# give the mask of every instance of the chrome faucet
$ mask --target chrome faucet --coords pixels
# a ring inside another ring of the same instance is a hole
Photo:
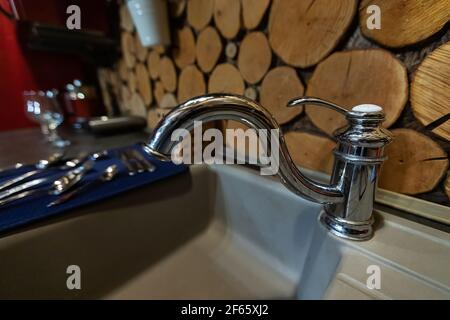
[[[304,198],[325,205],[319,220],[334,234],[344,238],[355,240],[367,240],[373,235],[373,205],[380,166],[385,159],[383,153],[384,147],[392,140],[390,132],[380,126],[385,117],[381,107],[373,105],[358,105],[350,111],[332,103],[315,98],[303,97],[289,101],[288,108],[306,104],[313,106],[320,106],[332,109],[346,116],[349,124],[335,133],[338,143],[334,152],[335,158],[330,184],[318,183],[307,177],[298,169],[291,158],[282,134],[279,135],[279,175],[284,185],[291,191]],[[226,94],[211,94],[191,99],[175,108],[163,118],[154,130],[146,149],[155,156],[163,160],[170,161],[172,149],[179,143],[171,140],[172,133],[179,127],[191,131],[194,127],[194,121],[236,120],[254,129],[280,129],[279,125],[269,112],[256,102],[241,96]],[[272,145],[268,144],[266,154],[270,154]]]

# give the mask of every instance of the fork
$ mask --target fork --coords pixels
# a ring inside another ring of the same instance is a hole
[[[133,175],[147,171],[152,173],[156,169],[154,165],[135,149],[127,149],[120,151],[120,157],[122,162],[127,168],[129,175]]]
[[[131,156],[132,154],[139,163],[140,161],[142,168],[143,166],[144,171],[148,171],[151,172],[155,171],[156,167],[145,157],[137,150],[136,149],[132,149],[130,150]]]

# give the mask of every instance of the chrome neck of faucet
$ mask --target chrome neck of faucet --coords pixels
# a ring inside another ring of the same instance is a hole
[[[191,99],[175,108],[163,118],[154,130],[147,146],[151,153],[164,160],[170,160],[172,150],[179,143],[171,139],[172,133],[177,129],[185,129],[190,132],[194,127],[194,121],[207,122],[217,120],[232,120],[240,122],[254,129],[280,130],[277,146],[279,150],[279,169],[278,174],[286,187],[293,192],[302,197],[325,205],[325,210],[321,220],[332,232],[339,236],[359,240],[365,239],[371,236],[373,198],[376,186],[376,179],[379,165],[382,161],[382,149],[389,141],[390,135],[378,126],[384,118],[382,111],[372,112],[348,111],[340,106],[315,98],[302,98],[291,101],[288,105],[292,107],[303,104],[324,106],[345,114],[350,124],[348,129],[338,133],[337,137],[339,141],[335,154],[336,158],[331,184],[324,184],[314,181],[303,174],[294,163],[289,153],[278,123],[266,109],[256,102],[241,96],[226,94],[211,94]],[[271,150],[274,146],[267,144],[266,155],[272,154]],[[369,132],[376,131],[381,135],[376,138],[376,134],[370,135]],[[386,141],[382,142],[377,140],[382,134]],[[363,184],[369,188],[363,191]]]

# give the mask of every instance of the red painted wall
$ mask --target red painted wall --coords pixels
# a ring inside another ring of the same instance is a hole
[[[26,118],[23,105],[22,92],[26,90],[32,90],[56,88],[60,88],[77,77],[83,79],[84,62],[76,56],[34,51],[22,48],[17,37],[17,24],[0,13],[0,131],[22,128],[35,125]],[[67,3],[80,4],[82,15],[82,28],[87,27],[103,30],[107,29],[106,17],[102,13],[101,8],[103,1],[79,1],[44,0],[16,0],[21,16],[29,20],[61,25],[65,25]],[[9,0],[0,0],[0,5],[10,11]]]

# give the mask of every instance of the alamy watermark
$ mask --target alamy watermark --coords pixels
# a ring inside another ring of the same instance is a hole
[[[367,288],[373,290],[373,289],[380,290],[381,288],[381,271],[380,266],[376,265],[369,265],[366,270],[366,273],[369,275],[366,281],[366,284]]]
[[[190,131],[180,128],[175,130],[172,134],[171,141],[178,143],[171,153],[171,160],[177,164],[199,164],[203,163],[210,164],[242,164],[247,163],[261,166],[260,175],[274,175],[278,173],[279,167],[279,144],[280,134],[279,129],[261,129],[257,130],[253,129],[225,129],[225,138],[221,130],[212,128],[203,131],[203,126],[201,121],[194,121],[193,137]],[[245,155],[238,152],[236,155],[236,149],[246,151]],[[229,146],[226,148],[224,142]]]
[[[72,290],[81,290],[81,268],[77,265],[69,265],[66,270],[66,274],[70,275],[67,277],[66,284],[67,289]]]
[[[369,5],[366,10],[366,12],[369,16],[366,21],[366,25],[369,30],[381,29],[381,8],[377,5]]]
[[[66,27],[70,30],[80,30],[81,28],[81,10],[79,6],[77,5],[71,5],[67,7],[66,12],[69,15],[66,21]]]

